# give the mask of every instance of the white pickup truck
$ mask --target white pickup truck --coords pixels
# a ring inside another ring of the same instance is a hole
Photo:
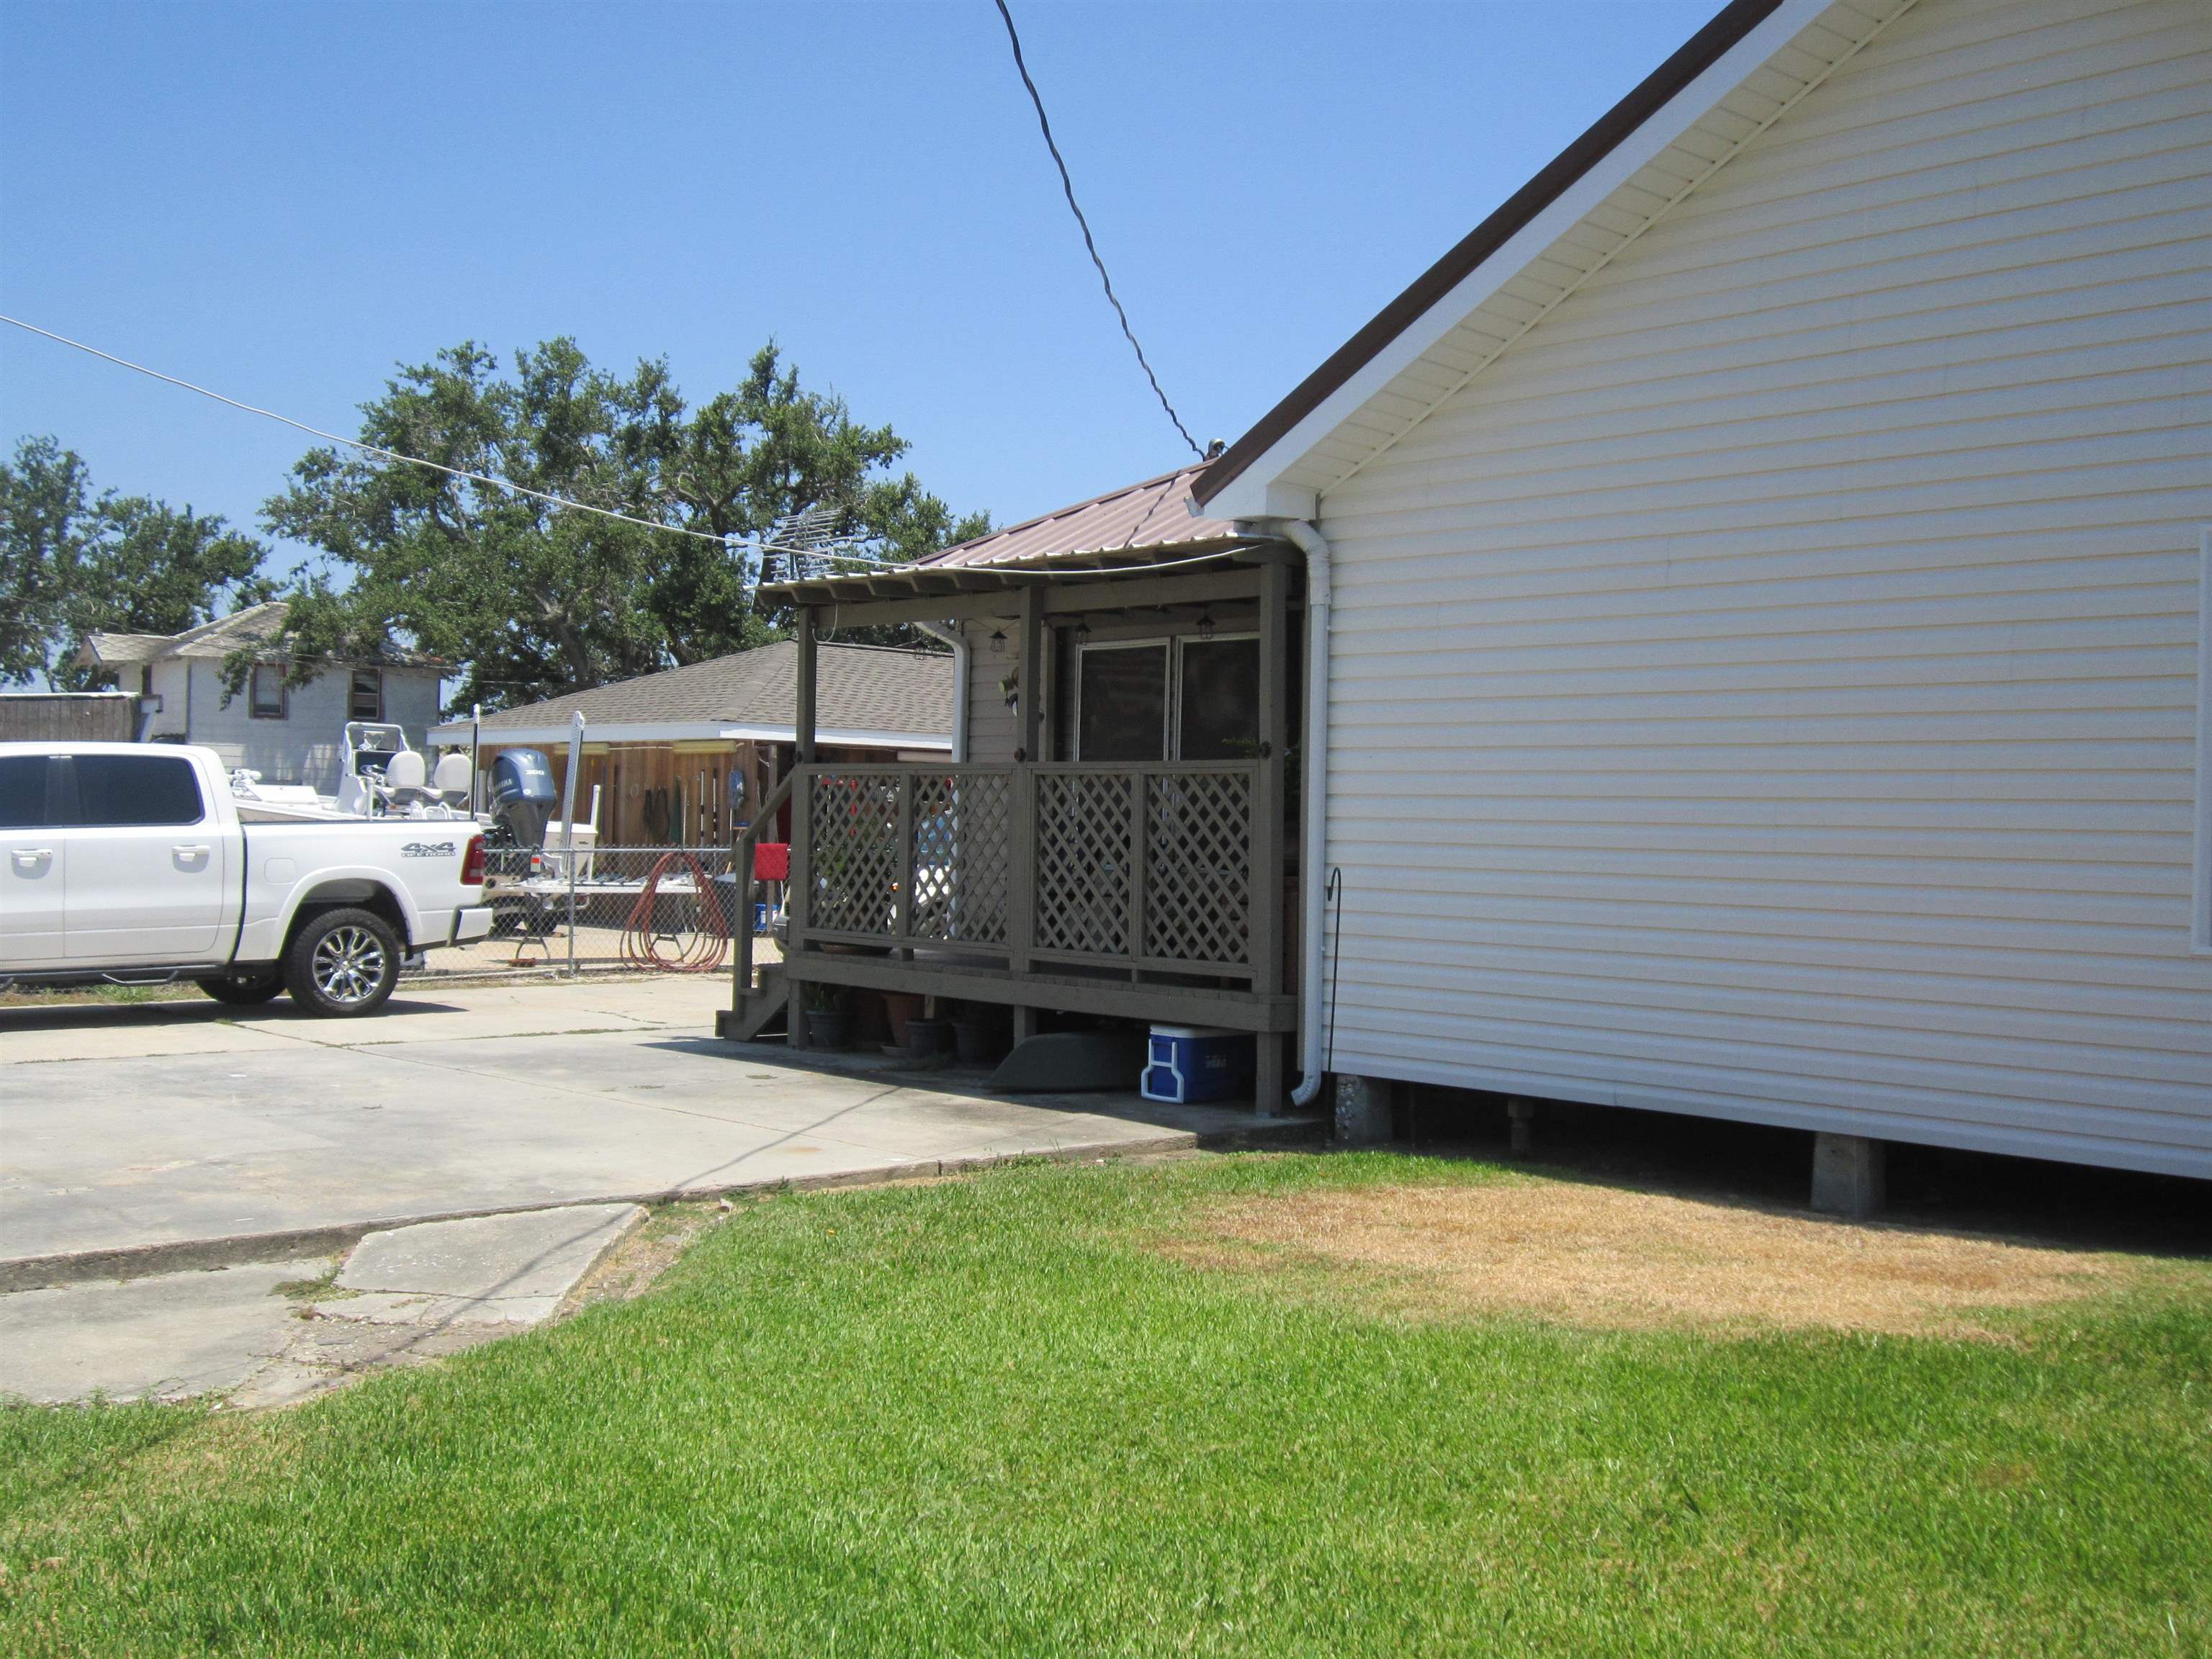
[[[483,902],[484,838],[473,820],[374,819],[243,823],[220,756],[208,748],[118,744],[0,742],[0,981],[191,979],[219,1001],[260,1004],[287,990],[300,1008],[323,1016],[357,1016],[377,1011],[390,996],[404,959],[426,950],[485,937],[494,916]]]

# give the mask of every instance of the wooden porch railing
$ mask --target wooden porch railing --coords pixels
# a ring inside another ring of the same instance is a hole
[[[823,942],[889,947],[902,956],[919,947],[940,947],[1002,958],[1011,969],[1068,965],[1254,981],[1255,903],[1270,898],[1254,878],[1254,827],[1259,762],[995,766],[815,765],[798,769],[803,795],[794,881],[805,882],[804,904],[793,908],[793,950]]]

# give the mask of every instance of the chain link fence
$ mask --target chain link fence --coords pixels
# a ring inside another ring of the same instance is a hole
[[[729,970],[733,930],[742,924],[756,932],[755,960],[775,960],[778,953],[767,929],[782,898],[777,884],[757,884],[752,915],[739,915],[743,898],[729,848],[612,847],[580,845],[569,852],[553,846],[542,853],[495,849],[489,853],[486,900],[497,918],[489,937],[467,945],[431,951],[423,973],[427,977],[567,975],[614,972],[709,973]]]

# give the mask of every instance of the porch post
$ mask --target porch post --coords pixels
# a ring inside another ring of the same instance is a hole
[[[805,1049],[805,988],[798,976],[803,935],[808,921],[811,890],[811,783],[803,775],[795,781],[791,801],[793,828],[788,889],[786,903],[787,926],[786,964],[787,1047],[793,1052]],[[798,655],[795,690],[794,734],[797,766],[805,767],[815,761],[817,716],[817,653],[814,611],[803,605],[796,616],[795,639]]]
[[[1037,812],[1035,766],[1042,757],[1044,638],[1042,582],[1030,581],[1021,588],[1018,653],[1019,739],[1012,787],[1012,825],[1008,948],[1008,969],[1016,975],[1027,975],[1035,929]],[[1018,1043],[1036,1034],[1035,1010],[1018,1005],[1014,1011],[1014,1041]]]
[[[798,764],[811,764],[815,759],[817,715],[817,652],[814,612],[811,607],[802,607],[796,617],[794,638],[798,651],[795,700],[794,732]]]
[[[1041,748],[1044,662],[1043,583],[1030,582],[1021,589],[1018,667],[1019,692],[1020,747],[1016,758],[1024,763],[1036,763],[1043,758]]]
[[[1037,820],[1034,772],[1025,764],[1016,766],[1012,779],[1010,810],[1012,817],[1011,857],[1007,948],[1010,970],[1018,975],[1029,972],[1030,952],[1034,937],[1036,847]]]
[[[1260,670],[1258,707],[1261,761],[1254,784],[1249,853],[1253,889],[1249,943],[1255,993],[1274,995],[1283,991],[1285,768],[1288,738],[1286,690],[1289,574],[1285,563],[1271,559],[1261,566],[1260,598]],[[1255,1109],[1261,1116],[1273,1116],[1281,1109],[1286,1093],[1285,1073],[1288,1036],[1264,1031],[1256,1036]]]

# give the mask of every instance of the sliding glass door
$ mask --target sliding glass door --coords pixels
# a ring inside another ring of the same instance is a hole
[[[1087,644],[1079,647],[1075,759],[1086,762],[1251,759],[1257,749],[1259,643],[1255,635],[1191,637]]]

